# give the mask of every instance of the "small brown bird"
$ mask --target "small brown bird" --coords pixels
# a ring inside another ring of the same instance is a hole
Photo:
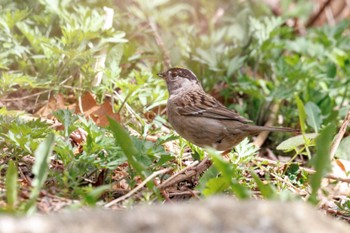
[[[217,100],[205,92],[195,74],[190,70],[182,68],[171,68],[165,72],[158,73],[158,76],[162,77],[166,82],[169,94],[170,95],[167,104],[167,110],[168,120],[179,135],[196,145],[202,147],[211,147],[220,151],[225,151],[235,146],[246,137],[252,135],[256,135],[263,131],[282,131],[289,132],[295,130],[288,128],[282,128],[259,126],[249,124],[251,121],[241,116],[237,113],[228,109]]]

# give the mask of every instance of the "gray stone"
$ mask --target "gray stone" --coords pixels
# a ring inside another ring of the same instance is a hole
[[[343,233],[350,233],[350,226],[323,214],[303,202],[292,202],[286,203],[266,201],[238,201],[225,197],[218,197],[207,200],[192,202],[146,206],[139,206],[132,210],[120,210],[116,211],[95,209],[67,212],[49,215],[16,218],[8,216],[0,216],[0,233],[103,233],[176,233],[236,233],[310,233],[314,232],[321,233],[328,233],[332,232]]]

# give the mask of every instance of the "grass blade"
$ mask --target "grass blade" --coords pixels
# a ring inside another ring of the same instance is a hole
[[[263,197],[269,199],[273,199],[276,195],[276,190],[269,184],[264,184],[260,179],[256,173],[252,172],[251,173],[251,174],[259,189]]]
[[[306,122],[307,115],[306,114],[305,107],[301,99],[297,96],[295,96],[298,110],[299,114],[300,127],[301,127],[302,134],[305,134],[306,126],[305,122]]]
[[[335,133],[335,129],[336,127],[332,124],[330,124],[321,131],[319,135],[316,139],[316,156],[315,156],[313,161],[314,167],[316,171],[311,177],[310,182],[312,192],[308,201],[316,205],[317,201],[317,192],[321,185],[321,183],[322,179],[327,172],[330,168],[330,156],[329,156],[331,144]]]
[[[35,162],[32,169],[32,172],[35,176],[32,182],[32,186],[33,188],[30,195],[30,199],[26,205],[25,209],[26,209],[27,213],[31,213],[34,212],[35,208],[35,202],[39,195],[40,191],[44,184],[47,178],[49,167],[50,158],[52,153],[55,140],[54,134],[50,134],[39,146],[35,152]]]
[[[143,165],[136,160],[135,156],[139,153],[129,135],[122,127],[119,123],[110,118],[108,118],[110,124],[110,128],[116,141],[123,151],[127,158],[129,163],[134,170],[140,175],[144,178],[148,176],[145,173],[146,170]]]
[[[6,194],[8,210],[11,211],[12,211],[15,209],[15,205],[17,200],[17,179],[18,177],[17,168],[14,161],[11,160],[9,163],[8,169],[6,175]]]

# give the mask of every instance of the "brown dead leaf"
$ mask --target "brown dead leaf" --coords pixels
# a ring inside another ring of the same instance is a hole
[[[81,106],[76,106],[76,109],[75,109],[77,113],[88,113],[92,109],[97,106],[97,103],[94,96],[89,92],[86,92],[81,98]]]
[[[85,93],[81,100],[81,109],[78,104],[75,109],[75,112],[84,114],[85,117],[88,117],[92,119],[97,125],[101,126],[105,126],[109,125],[108,120],[107,116],[117,121],[120,121],[120,116],[118,113],[114,113],[113,110],[111,103],[105,101],[102,105],[98,105],[95,99],[92,95],[91,93]]]
[[[336,166],[337,164],[339,168],[344,172],[348,171],[347,170],[345,167],[345,165],[341,162],[342,161],[337,159],[335,160]]]
[[[109,125],[107,116],[117,121],[120,121],[120,116],[118,113],[114,113],[111,103],[107,101],[102,104],[103,105],[98,105],[94,97],[91,93],[87,92],[81,98],[81,104],[77,103],[80,101],[76,101],[76,103],[70,104],[72,99],[65,98],[62,94],[58,94],[53,96],[49,99],[47,104],[37,111],[36,114],[41,117],[52,119],[53,117],[52,113],[58,110],[63,109],[75,110],[75,113],[79,114],[83,114],[87,118],[91,118],[97,125],[101,126],[105,126]]]
[[[343,177],[347,177],[347,174],[350,170],[350,161],[349,161],[342,159],[335,159],[332,163],[332,174],[335,174],[336,176]]]
[[[75,147],[74,148],[74,155],[77,155],[82,153],[83,151],[83,146],[85,143],[86,142],[88,133],[83,129],[82,128],[78,128],[70,134],[70,139],[72,143]]]
[[[86,138],[88,134],[84,129],[80,128],[79,128],[70,134],[70,138],[71,138],[74,144],[79,145],[85,143],[86,139]]]
[[[60,109],[74,109],[75,105],[76,104],[68,105],[66,104],[67,102],[62,94],[57,94],[55,95],[50,97],[50,98],[48,101],[48,103],[38,110],[35,114],[36,115],[43,117],[45,117],[51,119],[53,118],[52,113]]]
[[[330,173],[336,177],[346,179],[350,177],[349,176],[348,174],[350,170],[350,161],[349,161],[342,159],[337,159],[331,162],[332,169],[332,173]],[[343,195],[350,195],[350,184],[347,182],[337,182],[335,186],[333,187],[332,185],[332,189],[331,192]],[[328,182],[327,185],[329,186]]]

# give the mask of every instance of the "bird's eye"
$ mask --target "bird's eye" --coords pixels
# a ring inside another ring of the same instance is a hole
[[[170,81],[174,81],[176,78],[178,74],[176,73],[178,72],[170,72],[169,75],[169,79]]]

